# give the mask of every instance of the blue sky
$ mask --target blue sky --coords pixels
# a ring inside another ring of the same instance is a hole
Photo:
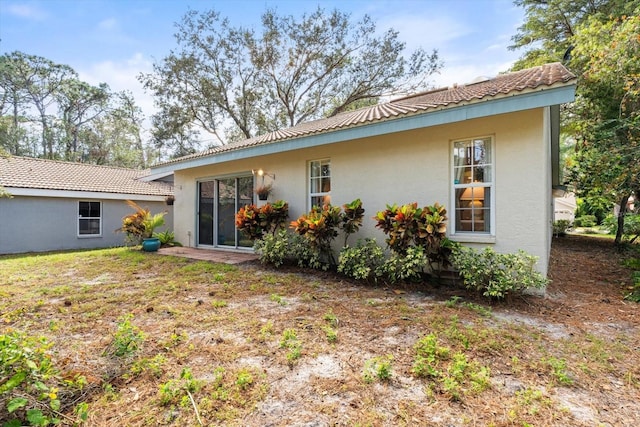
[[[421,46],[426,50],[438,49],[445,66],[440,76],[435,76],[434,85],[441,86],[468,82],[479,76],[492,76],[507,69],[522,53],[507,50],[511,38],[523,21],[523,10],[512,5],[512,0],[370,0],[366,1],[354,0],[331,1],[318,0],[24,0],[0,0],[0,54],[18,51],[44,57],[58,63],[69,65],[79,73],[81,79],[93,84],[105,82],[114,90],[130,90],[147,115],[153,111],[153,99],[143,91],[136,77],[139,73],[151,71],[153,62],[159,61],[175,46],[175,24],[189,9],[205,11],[213,8],[228,18],[233,25],[258,28],[261,14],[268,8],[276,9],[279,13],[297,16],[320,7],[349,12],[355,21],[367,13],[377,24],[378,31],[382,32],[391,27],[399,31],[401,39],[406,42],[409,51]]]

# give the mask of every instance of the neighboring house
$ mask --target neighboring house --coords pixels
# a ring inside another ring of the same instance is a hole
[[[122,218],[134,211],[124,202],[131,199],[143,207],[148,207],[152,213],[167,211],[165,228],[173,228],[173,207],[166,204],[166,198],[173,195],[172,174],[159,174],[156,181],[146,182],[150,178],[148,171],[13,156],[0,158],[0,183],[13,197],[0,199],[0,254],[49,251],[53,250],[99,248],[121,246],[126,242],[124,233],[115,232],[122,224]]]
[[[554,197],[554,221],[563,220],[567,220],[572,224],[575,218],[575,213],[577,206],[576,198],[574,193],[568,193],[560,197]]]
[[[417,202],[422,206],[439,202],[449,209],[448,235],[452,240],[475,246],[491,246],[501,252],[513,252],[522,249],[539,257],[538,269],[546,274],[552,235],[553,208],[552,187],[559,184],[558,138],[560,105],[574,100],[576,77],[558,62],[472,83],[428,92],[310,122],[170,161],[151,168],[154,173],[174,173],[176,200],[174,208],[176,238],[186,245],[204,248],[240,248],[251,245],[234,228],[234,214],[244,204],[257,202],[253,189],[262,184],[274,184],[270,200],[284,199],[289,202],[291,219],[295,219],[315,205],[329,201],[336,206],[360,198],[366,211],[364,224],[357,237],[373,236],[384,246],[384,237],[371,218],[387,204]]]

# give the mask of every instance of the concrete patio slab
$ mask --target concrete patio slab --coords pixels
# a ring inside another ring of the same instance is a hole
[[[251,252],[238,251],[215,249],[202,249],[187,247],[169,247],[159,249],[158,253],[162,255],[169,255],[199,260],[230,264],[239,264],[258,260],[258,255]]]

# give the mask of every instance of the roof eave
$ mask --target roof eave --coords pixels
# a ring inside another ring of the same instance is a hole
[[[272,154],[375,136],[458,122],[472,119],[572,102],[575,97],[575,78],[571,81],[529,90],[483,98],[440,107],[406,116],[389,118],[346,128],[306,135],[269,143],[245,147],[234,150],[218,152],[208,155],[152,167],[152,173],[156,174],[187,169]]]
[[[49,189],[30,188],[20,187],[5,187],[6,191],[13,196],[36,197],[66,198],[83,199],[121,200],[123,200],[164,201],[167,196],[172,194],[147,194],[129,193],[125,192],[119,193],[92,191]]]

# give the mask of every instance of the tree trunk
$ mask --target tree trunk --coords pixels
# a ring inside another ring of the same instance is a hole
[[[622,198],[619,205],[619,209],[617,217],[617,231],[615,239],[616,246],[621,244],[624,228],[624,222],[626,210],[627,203],[629,199],[630,195],[626,193]]]

